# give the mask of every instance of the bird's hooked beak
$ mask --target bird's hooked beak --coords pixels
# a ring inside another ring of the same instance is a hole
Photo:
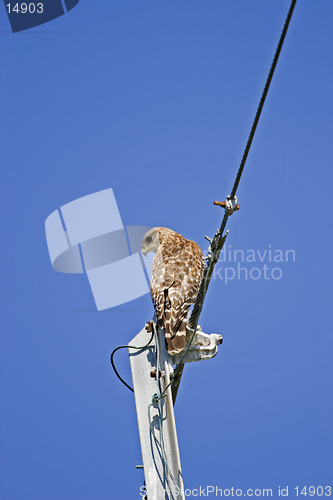
[[[148,252],[148,250],[142,250],[143,255],[146,256],[147,256]]]

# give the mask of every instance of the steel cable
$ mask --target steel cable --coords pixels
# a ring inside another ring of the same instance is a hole
[[[173,401],[175,402],[176,397],[184,364],[183,360],[193,340],[198,325],[199,317],[203,308],[203,304],[214,268],[218,260],[220,252],[226,239],[227,233],[224,236],[224,232],[229,215],[225,212],[221,225],[211,242],[208,251],[208,260],[204,272],[195,303],[193,307],[191,315],[188,322],[188,327],[193,330],[192,337],[175,371],[172,383],[172,389]],[[273,60],[261,97],[251,129],[231,193],[230,198],[234,199],[253,139],[266,98],[283,44],[297,0],[292,0],[284,25]]]

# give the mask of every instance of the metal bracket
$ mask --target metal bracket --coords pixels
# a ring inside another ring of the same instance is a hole
[[[232,199],[230,195],[228,195],[226,201],[213,201],[214,205],[218,205],[225,209],[225,213],[229,216],[232,215],[234,211],[239,210],[240,206],[237,202],[237,198],[235,194],[233,198]]]
[[[218,345],[222,344],[222,335],[213,333],[209,335],[203,332],[200,325],[198,325],[193,341],[186,354],[182,362],[183,363],[191,362],[210,359],[216,356],[218,349]],[[181,360],[183,353],[181,353],[174,355],[169,355],[170,363],[174,364],[178,364]],[[187,328],[187,342],[189,342],[191,337],[194,331]]]

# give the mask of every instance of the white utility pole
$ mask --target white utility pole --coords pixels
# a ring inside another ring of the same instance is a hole
[[[183,353],[172,356],[167,353],[165,346],[164,331],[160,330],[155,336],[147,348],[138,351],[134,347],[147,345],[151,335],[145,327],[129,344],[129,353],[138,423],[140,438],[147,496],[147,500],[169,500],[185,498],[181,468],[171,389],[169,383],[174,371],[173,366],[180,362]],[[213,358],[217,353],[217,345],[222,343],[222,336],[216,334],[208,335],[203,333],[199,326],[192,343],[182,363]],[[166,388],[165,395],[157,403],[152,404],[153,395],[163,393]]]

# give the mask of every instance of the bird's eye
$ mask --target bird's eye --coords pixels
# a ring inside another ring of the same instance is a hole
[[[146,243],[150,244],[152,240],[152,236],[148,236],[146,239]]]

